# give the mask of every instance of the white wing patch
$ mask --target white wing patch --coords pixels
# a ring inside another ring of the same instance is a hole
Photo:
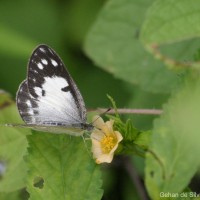
[[[30,115],[34,115],[34,113],[33,109],[29,108],[28,111],[29,116]],[[35,124],[35,119],[34,122]]]
[[[51,59],[51,61],[52,65],[56,67],[57,65],[58,67],[58,64],[55,60]]]
[[[27,100],[26,103],[28,107],[31,107],[31,103],[30,100]]]
[[[36,94],[39,96],[42,96],[42,88],[38,87],[35,87],[34,89]]]
[[[37,64],[38,68],[42,70],[43,69],[43,65],[40,63]]]
[[[66,92],[62,91],[62,88],[69,86],[69,85],[65,79],[61,77],[55,77],[57,76],[52,77],[46,77],[44,78],[45,80],[43,84],[42,83],[42,88],[37,87],[33,88],[38,96],[37,101],[38,106],[37,110],[39,115],[34,117],[39,118],[41,119],[39,121],[53,121],[56,119],[54,118],[59,119],[59,122],[64,122],[70,124],[76,124],[81,122],[82,121],[79,115],[79,111],[72,94],[71,94],[70,90]]]
[[[39,49],[40,51],[45,53],[45,49],[41,47]]]
[[[49,62],[45,59],[42,59],[41,62],[45,65],[49,64],[47,63]]]

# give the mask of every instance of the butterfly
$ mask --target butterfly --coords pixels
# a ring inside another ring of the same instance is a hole
[[[78,88],[74,81],[65,67],[64,64],[55,51],[46,45],[43,44],[36,47],[31,56],[28,63],[28,70],[26,79],[20,84],[16,97],[17,108],[21,117],[26,124],[20,126],[22,127],[26,127],[45,132],[58,133],[64,133],[76,136],[82,135],[85,130],[90,131],[93,129],[93,125],[86,123],[87,115],[84,101]]]

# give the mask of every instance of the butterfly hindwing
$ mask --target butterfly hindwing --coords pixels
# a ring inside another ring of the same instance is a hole
[[[59,125],[63,126],[74,126],[84,124],[86,123],[86,111],[84,102],[82,97],[75,83],[67,71],[62,61],[52,49],[45,45],[39,45],[33,52],[30,58],[28,65],[28,69],[27,80],[23,81],[19,88],[17,95],[17,105],[21,116],[26,123],[26,124],[49,125],[55,126]]]
[[[17,101],[17,104],[19,112],[23,120],[27,123],[34,123],[35,120],[32,117],[37,115],[37,104],[31,96],[28,90],[27,81],[28,80],[24,80],[21,84],[19,88],[16,101]]]

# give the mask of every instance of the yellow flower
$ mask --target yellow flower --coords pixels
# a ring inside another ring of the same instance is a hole
[[[119,131],[114,131],[113,128],[114,120],[109,120],[111,121],[104,122],[102,118],[98,116],[95,116],[93,120],[94,120],[94,127],[95,127],[91,135],[92,143],[92,148],[93,156],[96,160],[96,162],[97,164],[104,163],[104,162],[109,163],[112,161],[114,154],[114,153],[118,146],[119,143],[123,138]]]

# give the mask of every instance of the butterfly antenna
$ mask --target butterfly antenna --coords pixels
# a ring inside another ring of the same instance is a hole
[[[91,124],[92,124],[96,121],[103,115],[104,115],[110,111],[111,109],[112,108],[108,108],[108,109],[99,115]]]
[[[108,108],[107,110],[100,114],[100,116],[105,114],[109,112],[111,109],[112,108]]]

